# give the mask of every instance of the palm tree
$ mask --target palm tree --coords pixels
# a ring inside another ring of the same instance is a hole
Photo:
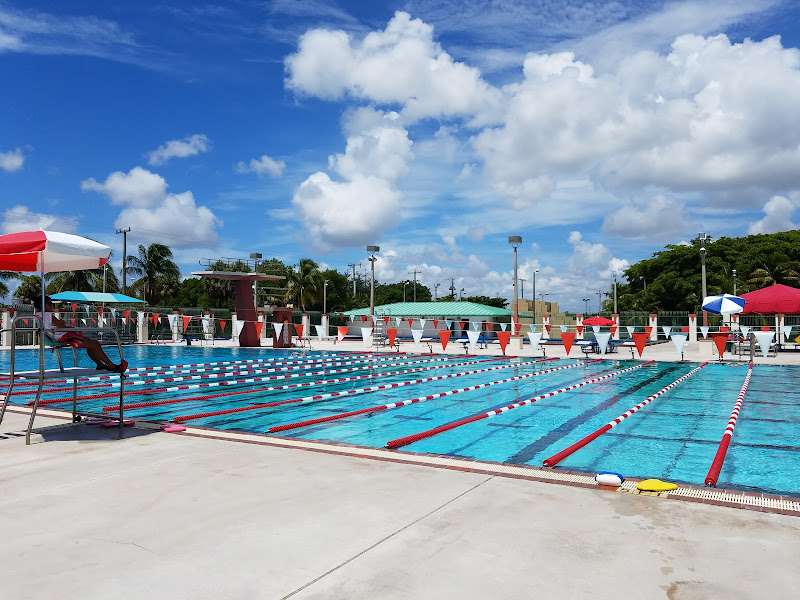
[[[119,283],[112,267],[107,264],[105,275],[105,287],[103,284],[104,273],[102,269],[71,271],[59,273],[54,276],[48,285],[48,289],[56,292],[67,291],[90,291],[99,292],[103,291],[104,287],[106,292],[115,292],[119,291]]]
[[[307,258],[302,258],[299,262],[296,270],[290,271],[287,275],[287,287],[286,298],[287,302],[292,302],[300,305],[301,310],[305,311],[306,304],[311,304],[317,299],[322,285],[322,275],[320,271],[319,266],[315,261]]]
[[[800,264],[779,253],[774,253],[761,262],[760,267],[755,269],[750,275],[748,282],[752,289],[757,289],[778,283],[796,287],[800,286]]]
[[[9,292],[9,287],[5,282],[18,277],[18,273],[7,271],[0,271],[0,298],[5,299]]]
[[[41,297],[41,278],[37,275],[23,275],[19,277],[20,279],[20,283],[14,293],[14,297],[27,303],[39,305]]]
[[[166,295],[169,291],[177,286],[180,276],[180,271],[173,259],[173,252],[168,246],[158,243],[154,243],[147,246],[140,244],[138,248],[138,255],[128,256],[126,270],[127,274],[138,277],[137,281],[130,286],[132,290],[139,292],[149,303],[154,304]]]

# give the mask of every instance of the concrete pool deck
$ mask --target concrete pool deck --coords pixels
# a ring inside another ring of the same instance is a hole
[[[0,438],[2,565],[1,585],[5,597],[32,599],[188,599],[313,598],[317,599],[496,598],[508,599],[553,598],[791,598],[800,584],[800,518],[562,486],[481,474],[158,432],[131,428],[120,441],[114,431],[41,417],[39,442],[27,447],[19,436]],[[26,415],[8,413],[0,434],[20,432],[26,424]]]

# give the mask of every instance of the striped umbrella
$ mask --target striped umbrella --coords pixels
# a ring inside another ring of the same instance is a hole
[[[744,298],[728,294],[721,294],[723,295],[711,296],[704,298],[702,306],[703,310],[716,314],[727,315],[740,313],[743,311],[746,302]]]

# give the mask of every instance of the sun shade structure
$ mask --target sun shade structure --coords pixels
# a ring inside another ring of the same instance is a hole
[[[780,284],[774,284],[774,285],[747,293],[740,296],[746,301],[743,314],[800,314],[800,289]]]
[[[739,313],[744,310],[746,300],[740,297],[728,294],[724,294],[716,296],[709,296],[704,298],[702,306],[703,310],[716,314],[726,315]]]
[[[375,314],[383,316],[412,317],[451,317],[455,318],[466,317],[511,317],[511,310],[465,301],[444,302],[404,302],[381,305],[375,307]],[[369,308],[363,308],[343,312],[345,316],[369,316]]]
[[[112,304],[115,303],[144,303],[144,300],[118,293],[83,292],[73,291],[66,291],[55,294],[51,294],[50,298],[55,301],[94,303]]]
[[[49,273],[68,271],[98,269],[108,262],[111,252],[110,247],[90,239],[72,234],[42,230],[13,233],[0,236],[0,271]]]
[[[594,316],[583,320],[583,325],[592,326],[612,326],[616,324],[612,319],[600,316]]]

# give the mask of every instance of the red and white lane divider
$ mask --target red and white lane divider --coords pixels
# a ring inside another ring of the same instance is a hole
[[[418,397],[396,402],[373,406],[322,417],[297,422],[274,426],[268,429],[268,433],[275,433],[338,420],[360,415],[375,413],[398,408],[466,392],[478,390],[498,385],[522,380],[551,373],[574,367],[571,365],[552,368],[475,385]]]
[[[595,377],[564,387],[541,394],[531,398],[510,404],[501,408],[477,414],[418,433],[391,440],[386,444],[386,448],[393,449],[399,448],[410,444],[465,425],[501,414],[517,408],[530,405],[540,400],[548,398],[592,384],[601,382],[641,368],[648,363],[643,363],[635,366]]]
[[[313,368],[334,367],[353,365],[363,365],[363,368],[389,366],[400,363],[401,359],[406,359],[402,364],[422,363],[433,362],[442,359],[428,358],[413,359],[407,356],[376,359],[367,358],[363,359],[349,360],[345,357],[337,360],[312,361],[294,366],[284,366],[274,367],[270,365],[232,365],[220,367],[200,368],[185,370],[169,370],[129,375],[129,382],[147,379],[152,379],[158,377],[174,375],[183,376],[201,373],[244,372],[267,373],[275,373],[308,370]],[[112,380],[116,376],[106,375],[82,377],[78,381],[97,381]]]
[[[532,361],[528,362],[515,363],[429,377],[390,383],[308,396],[272,402],[254,404],[242,407],[178,416],[173,419],[174,422],[179,423],[197,419],[262,409],[275,407],[290,404],[295,404],[356,395],[397,388],[460,377],[530,364],[541,361]]]
[[[634,414],[658,398],[684,382],[705,367],[709,363],[703,362],[698,366],[655,393],[617,417],[610,422],[604,425],[575,443],[546,459],[543,463],[545,467],[554,467],[561,461],[588,444],[605,433],[609,431]]]
[[[251,394],[264,392],[288,390],[325,385],[345,383],[367,379],[379,379],[387,377],[454,367],[473,365],[477,363],[490,362],[493,358],[480,360],[429,366],[370,374],[352,376],[272,386],[249,388],[242,390],[226,391],[221,393],[161,400],[130,403],[124,405],[125,410],[163,406],[187,402],[206,400],[245,394]],[[198,384],[178,386],[171,388],[161,388],[157,390],[147,390],[139,393],[148,393],[216,387],[230,385],[226,382],[214,382],[207,384]],[[103,407],[103,412],[115,412],[119,410],[119,405],[110,405]],[[109,393],[108,397],[116,396]]]
[[[749,387],[754,364],[750,363],[743,383],[741,387],[716,453],[705,479],[705,484],[709,486],[716,486],[734,431],[743,403]]]

